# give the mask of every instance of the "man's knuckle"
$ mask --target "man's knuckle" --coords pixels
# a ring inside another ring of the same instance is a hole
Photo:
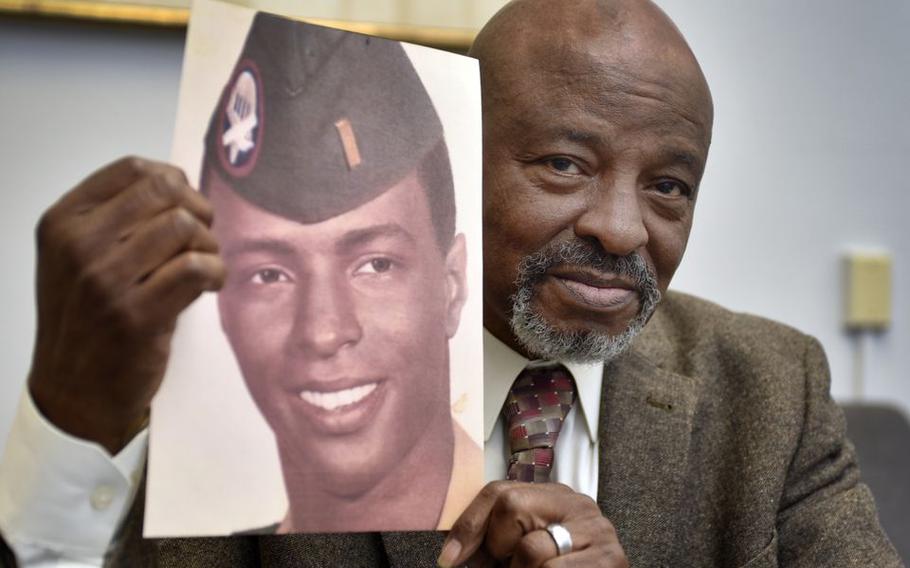
[[[100,282],[104,275],[95,273],[96,268],[91,268],[99,259],[99,248],[93,240],[87,236],[76,234],[74,230],[67,228],[61,228],[56,246],[60,250],[61,260],[67,265],[76,270],[90,271],[94,281]]]
[[[159,207],[176,204],[177,198],[177,191],[175,186],[168,182],[166,175],[157,173],[151,175],[147,178],[149,182],[146,186],[142,195],[146,206]]]
[[[106,305],[112,305],[113,292],[111,278],[108,270],[103,269],[98,263],[86,266],[79,272],[78,283],[80,287],[90,300],[99,306]]]
[[[617,533],[614,525],[604,516],[599,514],[584,517],[585,526],[590,528],[591,533],[597,536],[598,540],[605,542],[613,542],[617,540]]]
[[[580,514],[584,514],[603,518],[601,510],[596,501],[587,495],[579,493],[574,493],[568,502],[571,503],[571,507]]]
[[[581,499],[586,505],[595,509],[599,510],[599,506],[594,498],[587,494],[577,493]]]
[[[176,183],[182,186],[189,186],[189,180],[184,170],[175,166],[170,166],[172,172]]]
[[[37,222],[35,230],[36,243],[40,251],[55,243],[59,230],[59,222],[56,208],[52,207],[43,213]]]
[[[496,506],[497,512],[502,515],[511,515],[523,511],[526,506],[527,501],[524,496],[520,491],[505,491],[499,494]]]
[[[181,254],[178,260],[178,270],[182,277],[196,285],[202,281],[206,281],[211,277],[210,270],[210,263],[208,262],[205,254],[194,251],[188,251]]]
[[[519,566],[536,565],[538,559],[544,558],[551,552],[546,547],[546,542],[533,538],[529,538],[526,534],[526,537],[520,540],[515,549],[514,556],[517,561]]]
[[[170,166],[162,172],[161,176],[163,180],[175,193],[182,189],[185,184],[185,177],[181,171],[173,167]]]
[[[190,212],[180,207],[177,207],[170,210],[167,214],[169,228],[173,233],[177,239],[181,241],[189,239],[197,229],[198,223]]]
[[[501,481],[495,481],[485,485],[479,493],[479,497],[486,500],[495,500],[505,487],[504,483]]]
[[[123,157],[119,162],[130,172],[136,174],[140,174],[146,171],[149,163],[144,159],[135,155],[129,155]]]
[[[484,529],[484,521],[476,517],[462,517],[452,526],[452,532],[462,536],[471,535],[479,535]]]
[[[592,538],[589,550],[603,560],[601,565],[619,568],[628,568],[629,562],[622,546],[618,538],[618,534],[613,524],[606,517],[601,517],[601,521],[591,521]]]
[[[180,255],[177,260],[177,270],[181,273],[183,277],[189,278],[193,278],[200,274],[202,269],[202,263],[198,253],[191,251],[187,251]]]
[[[605,530],[615,537],[618,537],[618,532],[615,525],[606,517],[600,516],[599,518],[601,523],[603,524]]]
[[[117,329],[129,333],[136,333],[143,329],[146,319],[141,311],[134,305],[123,300],[115,300],[110,303],[108,314],[112,324]]]
[[[105,327],[120,332],[129,334],[141,329],[143,318],[133,305],[128,302],[123,294],[117,294],[114,279],[109,272],[96,266],[93,266],[82,271],[78,278],[77,283],[83,305],[91,310],[97,320],[104,323]]]

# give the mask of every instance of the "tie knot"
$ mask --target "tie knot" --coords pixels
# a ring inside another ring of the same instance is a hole
[[[558,419],[561,423],[575,402],[575,383],[569,371],[560,363],[543,367],[526,367],[515,380],[510,390],[504,410],[504,414],[511,428],[514,422],[523,422],[534,419]]]
[[[529,481],[548,481],[553,461],[553,449],[565,418],[575,402],[575,384],[570,372],[561,364],[541,366],[529,366],[522,371],[511,387],[503,412],[508,427],[511,456],[508,478]]]

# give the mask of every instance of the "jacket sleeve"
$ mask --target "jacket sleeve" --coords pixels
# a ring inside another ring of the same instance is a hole
[[[805,357],[805,407],[801,437],[789,469],[777,521],[779,566],[792,568],[825,566],[829,568],[852,567],[902,567],[901,561],[880,525],[872,495],[866,485],[861,482],[854,448],[846,438],[846,426],[843,413],[830,396],[830,374],[823,350],[815,339],[809,337]]]

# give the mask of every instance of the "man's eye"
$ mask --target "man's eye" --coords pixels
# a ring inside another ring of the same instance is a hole
[[[355,274],[378,274],[387,272],[392,268],[393,263],[389,258],[379,257],[370,260],[361,265],[355,272]]]
[[[571,159],[563,157],[553,157],[545,160],[545,163],[553,169],[561,173],[574,175],[582,173],[578,165]]]
[[[288,275],[282,271],[277,269],[268,268],[259,270],[254,274],[251,280],[256,284],[271,284],[291,281]]]
[[[669,196],[689,196],[691,192],[690,188],[686,185],[678,181],[670,180],[664,180],[655,184],[654,187],[659,193]]]

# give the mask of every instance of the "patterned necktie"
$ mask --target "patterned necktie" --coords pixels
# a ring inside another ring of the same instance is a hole
[[[514,382],[505,403],[503,411],[508,427],[511,456],[506,479],[533,482],[548,482],[553,463],[554,453],[553,449],[565,418],[575,402],[575,385],[570,372],[561,364],[540,367],[530,366],[525,368]]]

